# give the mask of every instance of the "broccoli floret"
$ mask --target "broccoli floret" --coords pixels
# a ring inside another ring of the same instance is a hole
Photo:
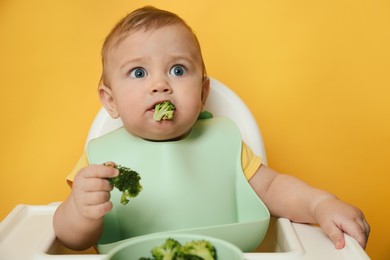
[[[161,103],[156,104],[154,110],[153,119],[157,121],[166,120],[171,120],[173,119],[175,107],[174,104],[168,100]]]
[[[182,245],[177,241],[169,237],[165,242],[165,243],[159,246],[154,247],[151,251],[153,258],[147,258],[143,257],[138,260],[217,260],[217,253],[216,249],[209,241],[203,240],[198,240],[192,241]]]
[[[129,198],[135,197],[140,193],[142,189],[142,185],[140,184],[140,180],[141,178],[137,172],[132,170],[129,168],[118,165],[119,166],[115,166],[119,171],[119,175],[109,180],[112,185],[122,192],[122,194],[120,202],[124,205],[125,205],[129,202]]]
[[[165,242],[165,243],[159,246],[152,248],[151,252],[153,256],[156,260],[173,260],[177,254],[181,249],[181,244],[177,241],[171,238],[168,238]]]
[[[217,254],[216,249],[209,241],[203,240],[195,240],[197,241],[192,241],[188,242],[182,246],[182,248],[180,252],[178,260],[187,260],[194,259],[213,260],[217,259]]]

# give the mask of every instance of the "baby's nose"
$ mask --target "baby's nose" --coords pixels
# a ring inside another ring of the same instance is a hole
[[[169,82],[164,81],[160,81],[162,82],[159,82],[153,85],[152,92],[155,93],[171,93],[172,91],[172,89],[168,83]]]

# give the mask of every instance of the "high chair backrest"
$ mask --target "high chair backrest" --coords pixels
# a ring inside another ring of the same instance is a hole
[[[251,148],[253,152],[261,157],[264,164],[267,164],[263,140],[261,133],[254,116],[239,96],[222,83],[210,77],[210,93],[206,105],[206,110],[211,112],[214,116],[223,116],[229,118],[235,122],[239,128],[244,142]],[[121,120],[111,118],[105,109],[101,108],[94,120],[88,134],[87,141],[105,134],[122,126],[123,124]]]

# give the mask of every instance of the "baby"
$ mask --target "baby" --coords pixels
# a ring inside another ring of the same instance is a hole
[[[197,119],[204,110],[210,87],[198,40],[189,26],[176,14],[151,7],[145,7],[134,11],[121,20],[113,29],[107,37],[102,48],[103,73],[98,87],[101,102],[112,118],[121,118],[124,126],[120,132],[110,139],[104,138],[101,144],[88,149],[87,154],[83,156],[68,179],[72,186],[72,190],[69,196],[57,209],[54,216],[54,227],[57,238],[68,248],[79,250],[95,245],[102,236],[105,216],[112,210],[116,201],[110,201],[110,194],[113,188],[108,179],[118,175],[118,170],[114,167],[108,167],[100,161],[106,159],[111,164],[127,162],[133,163],[128,167],[147,167],[151,160],[131,151],[130,147],[140,147],[144,144],[175,144],[183,142],[187,139],[196,140],[198,135],[202,137],[203,129],[199,130],[198,121],[207,121],[206,127],[219,129],[220,125],[216,119]],[[248,146],[240,140],[238,149],[240,158],[240,172],[247,180],[255,193],[267,207],[273,216],[287,218],[295,222],[319,224],[324,232],[329,236],[337,249],[343,248],[345,243],[343,233],[351,234],[364,249],[369,236],[370,228],[362,212],[355,207],[338,199],[328,192],[314,188],[292,176],[278,173],[261,163],[261,159],[251,152]],[[168,100],[174,104],[174,116],[168,120],[157,120],[153,118],[155,105]],[[225,153],[207,153],[209,142],[200,146],[208,157],[214,156],[221,161],[229,161],[222,157]],[[115,142],[116,147],[106,149],[110,151],[118,151],[111,157],[96,147],[106,147]],[[218,182],[221,187],[227,182],[228,176],[218,172]],[[147,182],[149,177],[144,171],[139,171],[142,178]],[[191,171],[192,164],[200,164],[200,161],[191,161],[186,167]],[[132,218],[125,222],[125,227],[132,225]],[[157,182],[158,176],[164,172],[154,172]],[[140,196],[149,188],[143,183],[144,189]],[[207,169],[207,164],[201,167],[207,174]],[[154,198],[157,202],[160,195],[156,193]],[[149,221],[160,221],[158,217]],[[216,147],[221,151],[226,147]],[[227,132],[226,137],[232,137]]]

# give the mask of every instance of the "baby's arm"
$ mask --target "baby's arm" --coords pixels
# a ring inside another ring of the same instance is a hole
[[[289,175],[281,174],[263,165],[262,165],[254,176],[249,181],[252,187],[269,209],[272,215],[279,217],[285,217],[295,222],[306,223],[319,224],[324,232],[330,237],[337,249],[343,248],[345,244],[343,233],[345,232],[356,239],[363,248],[365,248],[370,230],[369,225],[365,219],[363,213],[355,207],[339,200],[333,195],[325,191],[314,188],[308,185],[302,181]]]
[[[118,170],[112,167],[108,167],[101,165],[90,165],[80,170],[75,177],[72,188],[72,191],[68,198],[59,206],[54,215],[53,224],[56,236],[66,247],[75,250],[81,250],[86,249],[94,245],[98,240],[101,234],[103,225],[102,219],[105,214],[111,210],[112,205],[109,200],[112,187],[107,179],[118,175]]]

